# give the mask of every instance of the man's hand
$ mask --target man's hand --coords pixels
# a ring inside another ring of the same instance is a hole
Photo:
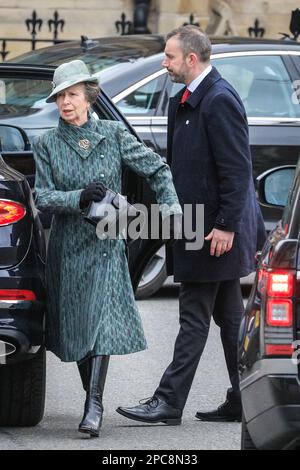
[[[211,240],[210,255],[218,257],[231,250],[235,233],[221,230],[214,228],[205,238],[206,242],[207,241]]]

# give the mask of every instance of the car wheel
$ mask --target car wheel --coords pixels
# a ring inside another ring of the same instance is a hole
[[[252,440],[252,439],[249,433],[245,419],[244,415],[243,413],[242,419],[241,438],[241,450],[256,450],[256,447]]]
[[[149,261],[145,268],[136,292],[136,299],[144,299],[154,294],[163,284],[167,278],[165,255],[165,245],[159,249]]]
[[[0,366],[0,426],[35,426],[43,419],[45,400],[46,370],[46,355],[44,347],[40,349],[33,358],[16,364],[6,365]]]

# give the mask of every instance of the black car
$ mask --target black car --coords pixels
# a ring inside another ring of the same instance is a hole
[[[44,303],[45,289],[44,285],[45,243],[44,232],[35,207],[29,185],[24,175],[9,167],[0,156],[0,386],[0,425],[35,425],[41,420],[44,411],[45,393],[45,373],[46,359],[44,345]],[[0,125],[0,134],[2,138],[14,139],[21,146],[25,147],[24,133],[15,128]]]
[[[296,164],[300,151],[300,109],[297,92],[292,88],[300,76],[300,44],[294,41],[284,41],[237,38],[212,38],[212,63],[227,80],[236,88],[244,103],[248,117],[254,178],[271,168],[285,164]],[[172,83],[162,65],[164,44],[164,37],[156,35],[141,35],[88,40],[66,43],[25,54],[13,60],[26,69],[25,63],[39,68],[40,64],[52,66],[70,60],[81,59],[87,63],[93,73],[98,74],[103,88],[126,117],[146,144],[164,157],[166,157],[168,100],[184,85]],[[55,105],[46,105],[44,99],[47,93],[45,82],[40,80],[30,81],[10,78],[3,75],[11,66],[7,63],[0,71],[0,83],[3,82],[3,89],[7,89],[6,98],[7,107],[2,109],[0,119],[23,127],[31,140],[34,135],[56,125],[58,117]],[[164,249],[154,254],[144,272],[139,285],[138,296],[147,296],[159,288],[166,276],[164,265]],[[261,206],[267,230],[271,230],[280,216],[279,209]],[[20,171],[34,175],[34,166],[23,168],[20,161],[13,162]]]
[[[300,449],[300,352],[299,348],[300,344],[300,159],[298,166],[283,166],[268,171],[259,178],[258,184],[259,198],[262,205],[266,207],[275,207],[282,211],[282,206],[286,205],[280,221],[270,234],[259,256],[257,271],[255,280],[241,325],[239,343],[239,362],[243,411],[241,448],[246,449]]]

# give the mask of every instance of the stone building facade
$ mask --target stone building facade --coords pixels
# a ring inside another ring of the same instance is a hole
[[[54,19],[54,13],[58,12],[57,21],[64,20],[64,25],[62,31],[60,22],[57,30],[59,39],[77,39],[82,35],[86,35],[90,38],[120,34],[116,30],[115,22],[121,19],[122,12],[126,15],[125,20],[133,20],[134,0],[43,0],[0,0],[0,50],[3,49],[3,39],[7,38],[4,48],[9,53],[6,58],[11,58],[30,49],[31,43],[11,42],[8,38],[31,38],[32,23],[26,24],[26,20],[32,19],[32,12],[36,12],[38,22],[36,26],[36,38],[45,40],[53,38],[53,24],[50,32],[48,21]],[[246,0],[150,0],[149,14],[148,19],[148,26],[152,33],[165,33],[173,28],[190,21],[190,15],[193,14],[193,21],[199,23],[201,28],[211,34],[248,36],[248,28],[254,25],[255,19],[259,20],[259,26],[265,29],[264,38],[279,38],[279,32],[289,33],[289,27],[291,12],[300,6],[300,0],[254,0],[250,1]],[[39,43],[35,47],[49,46],[51,42]]]

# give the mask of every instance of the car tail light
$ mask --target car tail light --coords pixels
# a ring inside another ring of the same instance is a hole
[[[10,289],[0,289],[0,301],[6,300],[10,301],[14,300],[21,301],[32,301],[36,300],[36,296],[34,292],[30,290]]]
[[[267,324],[271,326],[280,326],[285,327],[292,326],[292,322],[293,316],[292,318],[293,308],[292,301],[288,299],[285,300],[281,299],[276,300],[274,299],[268,299],[267,302]]]
[[[266,347],[266,353],[267,355],[286,356],[292,356],[294,349],[292,345],[290,344],[267,344]]]
[[[267,293],[268,297],[291,297],[293,293],[294,278],[293,274],[285,272],[279,272],[277,273],[268,273]]]
[[[0,199],[0,226],[3,226],[15,223],[22,219],[25,215],[26,214],[26,210],[22,204],[13,201]]]
[[[291,357],[293,353],[294,349],[292,345],[294,337],[293,328],[293,302],[292,298],[294,293],[295,277],[293,272],[289,271],[278,270],[270,272],[264,271],[262,277],[265,288],[263,291],[266,303],[265,306],[265,325],[264,330],[265,352],[266,356],[285,356]]]

